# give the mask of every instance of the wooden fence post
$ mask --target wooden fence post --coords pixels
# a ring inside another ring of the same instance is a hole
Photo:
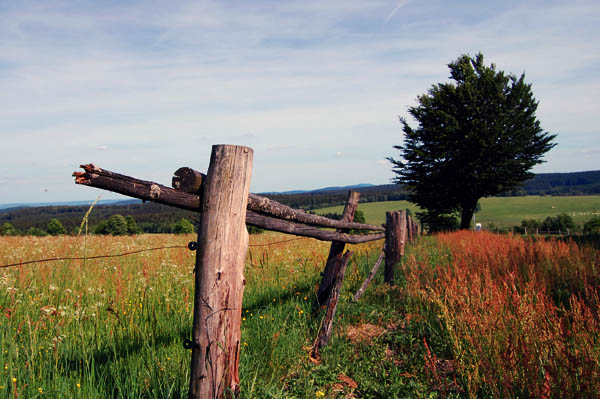
[[[394,269],[396,265],[400,260],[404,252],[404,243],[406,235],[406,211],[396,211],[394,212],[386,212],[386,227],[385,250],[385,263],[384,280],[392,286],[394,283]]]
[[[245,282],[243,275],[244,264],[248,246],[248,235],[245,224],[247,202],[252,168],[253,150],[247,147],[230,145],[213,145],[201,204],[195,273],[195,289],[193,327],[191,346],[192,352],[189,399],[222,399],[227,394],[237,395],[239,388],[239,372],[240,332],[243,290]]]
[[[345,242],[332,241],[329,254],[323,274],[322,280],[318,289],[317,295],[319,306],[323,305],[329,300],[333,286],[340,267],[345,246]],[[346,204],[342,216],[342,221],[350,222],[353,221],[355,212],[357,208],[360,195],[360,193],[353,191],[349,191]],[[337,232],[346,232],[346,229],[338,229]]]
[[[413,232],[413,226],[412,219],[409,215],[407,211],[406,214],[406,221],[408,237],[408,242],[412,242],[414,237]]]
[[[327,345],[333,331],[333,322],[335,315],[339,296],[345,273],[348,263],[353,253],[351,251],[347,251],[342,257],[332,289],[326,313],[322,321],[318,334],[311,351],[311,357],[314,359],[319,359],[320,355],[319,350]]]
[[[375,275],[384,257],[385,251],[385,247],[381,252],[374,266],[361,286],[354,296],[353,299],[354,301],[358,301],[362,295],[363,295],[366,290],[367,287]]]

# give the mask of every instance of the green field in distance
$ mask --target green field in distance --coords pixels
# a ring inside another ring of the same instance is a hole
[[[555,216],[564,212],[574,219],[575,223],[581,225],[594,216],[600,216],[600,196],[525,196],[521,197],[496,197],[484,198],[480,200],[481,211],[475,214],[476,221],[485,226],[490,222],[499,227],[508,227],[520,224],[523,219],[535,219],[542,220],[549,216]],[[383,202],[360,203],[358,209],[364,212],[367,223],[378,225],[385,222],[385,212],[393,210],[400,210],[408,208],[414,213],[420,209],[408,201],[387,201]],[[336,212],[342,214],[343,206],[332,207],[317,209],[316,213],[320,214]]]

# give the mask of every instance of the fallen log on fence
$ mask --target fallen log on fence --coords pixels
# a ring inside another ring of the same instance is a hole
[[[342,260],[343,253],[345,246],[345,242],[333,241],[331,244],[322,279],[317,292],[317,297],[319,306],[326,304],[330,297],[332,289],[335,283],[335,279],[338,273]],[[350,222],[353,221],[355,212],[357,208],[360,195],[358,192],[350,191],[348,195],[342,216],[342,221]],[[338,229],[337,233],[347,233],[348,229]]]
[[[146,201],[151,201],[195,212],[200,212],[200,196],[171,188],[152,182],[142,180],[101,169],[91,164],[81,165],[85,172],[74,172],[75,183],[112,191]],[[246,223],[254,226],[285,233],[314,238],[325,241],[340,241],[355,244],[377,240],[385,237],[384,233],[361,235],[342,234],[284,220],[259,214],[248,210],[246,216]],[[354,228],[363,224],[349,223],[338,223],[343,227]]]
[[[385,249],[383,250],[382,250],[377,261],[367,277],[359,289],[356,293],[353,298],[354,301],[358,301],[362,295],[363,295],[366,290],[367,286],[368,286],[375,275],[382,262],[385,253]]]
[[[76,184],[80,184],[98,188],[108,190],[147,201],[151,201],[184,209],[194,211],[200,210],[200,197],[197,195],[193,195],[168,187],[150,181],[146,181],[101,169],[92,164],[80,165],[84,172],[73,172]]]
[[[386,231],[383,227],[374,225],[359,223],[353,223],[352,221],[331,219],[320,215],[310,214],[290,207],[265,197],[250,193],[248,199],[248,210],[280,219],[316,226],[331,228],[339,228],[378,231]],[[200,192],[201,184],[206,175],[187,167],[177,169],[172,180],[172,186],[179,190],[185,191],[189,193],[196,194]]]
[[[202,189],[202,183],[206,178],[207,176],[188,167],[182,167],[175,171],[172,180],[172,187],[177,190],[182,191],[193,194],[199,194]]]
[[[336,312],[338,300],[346,269],[353,252],[347,251],[343,256],[341,260],[340,267],[337,273],[326,313],[321,323],[318,334],[311,351],[311,357],[317,361],[320,357],[319,350],[325,346],[326,346],[331,336],[333,329],[333,320]]]

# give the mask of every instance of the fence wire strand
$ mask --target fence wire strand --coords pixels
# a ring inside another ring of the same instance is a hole
[[[167,249],[179,249],[188,248],[188,245],[171,245],[173,246],[168,246],[149,248],[126,252],[118,254],[70,257],[58,257],[16,262],[16,263],[0,265],[0,269],[20,266],[37,263],[42,263],[69,260],[88,260],[121,257],[146,252]],[[262,247],[302,240],[311,239],[307,237],[300,237],[302,238],[297,238],[272,242],[263,244],[249,244],[249,247]]]
[[[41,263],[54,261],[71,260],[89,260],[94,259],[109,258],[120,257],[144,252],[160,250],[164,249],[181,248],[187,248],[187,246],[176,245],[178,246],[169,246],[150,248],[126,252],[118,254],[106,255],[85,256],[75,257],[62,257],[41,259],[37,260],[33,260],[4,265],[0,265],[0,268],[5,268],[24,265],[36,263]]]

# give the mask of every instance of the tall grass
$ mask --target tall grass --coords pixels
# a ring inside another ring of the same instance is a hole
[[[189,279],[193,268],[192,255],[182,249],[139,254],[135,257],[39,264],[4,270],[0,276],[0,308],[3,314],[0,326],[0,394],[6,397],[109,397],[140,398],[154,391],[154,397],[171,397],[181,391],[185,385],[188,363],[181,342],[188,335],[191,298]],[[5,262],[42,258],[80,255],[83,237],[3,238],[0,257]],[[176,239],[171,236],[141,236],[133,238],[88,237],[87,255],[113,254],[139,248],[163,245]]]
[[[453,361],[462,384],[469,397],[514,397],[571,398],[594,397],[600,392],[600,343],[598,311],[598,291],[600,287],[600,257],[597,250],[559,241],[534,241],[511,236],[499,236],[486,233],[459,232],[441,235],[411,255],[403,265],[406,282],[405,288],[413,304],[411,309],[432,320],[440,320],[447,334],[445,345],[440,345],[441,356]]]
[[[192,321],[194,253],[182,248],[143,253],[132,256],[103,259],[88,259],[94,255],[115,254],[145,248],[174,245],[184,246],[195,236],[142,235],[129,237],[89,236],[86,244],[85,237],[0,237],[0,265],[35,259],[87,255],[86,261],[64,261],[36,264],[0,270],[0,397],[19,398],[55,397],[70,398],[186,398],[189,380],[190,354],[181,344],[191,335]],[[242,329],[242,351],[240,369],[243,397],[289,397],[282,381],[300,366],[299,358],[308,361],[307,351],[320,320],[314,292],[327,256],[329,244],[310,239],[295,239],[275,233],[265,233],[251,238],[245,273],[247,283],[244,297]],[[302,390],[299,397],[313,397],[319,386],[311,385]],[[373,244],[363,245],[353,250],[361,256],[368,256]],[[347,280],[357,285],[360,277],[356,270]]]
[[[315,293],[328,252],[329,243],[269,233],[251,236],[245,272],[240,369],[242,398],[317,398],[570,397],[596,397],[600,389],[600,328],[598,315],[600,280],[599,251],[565,242],[529,240],[511,236],[460,232],[421,239],[417,245],[410,246],[397,272],[398,287],[383,285],[381,272],[358,303],[350,300],[378,256],[382,242],[349,247],[356,254],[349,263],[331,342],[322,352],[321,363],[311,361],[309,354],[323,311],[317,305]],[[181,345],[191,334],[192,319],[194,253],[182,247],[118,258],[88,259],[93,255],[114,254],[145,248],[187,244],[194,236],[142,235],[130,237],[87,237],[87,246],[83,237],[0,237],[0,265],[44,257],[82,256],[85,247],[87,259],[30,265],[0,270],[0,398],[186,398],[191,354]]]

